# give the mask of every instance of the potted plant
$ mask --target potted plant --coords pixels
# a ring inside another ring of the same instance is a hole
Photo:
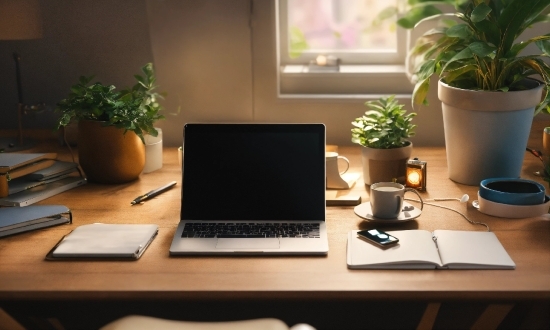
[[[98,82],[91,84],[93,77],[80,77],[79,83],[71,87],[70,95],[58,103],[56,110],[61,113],[57,128],[65,126],[74,121],[78,121],[78,135],[77,139],[79,162],[90,181],[102,183],[122,183],[137,179],[145,164],[144,133],[157,137],[158,132],[153,126],[154,122],[165,117],[158,113],[162,108],[158,101],[161,95],[153,91],[156,87],[153,65],[149,63],[142,67],[143,76],[135,75],[137,82],[132,88],[119,91],[112,85],[104,85]]]
[[[550,35],[542,35],[523,41],[518,40],[523,32],[535,23],[548,22],[549,0],[526,1],[518,0],[503,1],[495,0],[460,1],[456,12],[450,15],[456,17],[458,21],[445,20],[445,25],[429,31],[418,39],[410,54],[421,59],[416,71],[416,84],[413,94],[413,103],[425,105],[432,75],[440,76],[438,95],[442,103],[449,177],[456,182],[477,186],[482,179],[494,177],[519,177],[522,165],[533,116],[542,111],[550,114],[550,66],[544,60],[550,54]],[[536,55],[522,55],[522,51],[530,44],[535,44],[543,52]],[[531,79],[531,75],[538,75],[542,81]],[[443,16],[439,14],[424,19],[429,20]],[[442,1],[450,4],[455,1]]]
[[[411,122],[416,113],[407,114],[403,104],[399,104],[394,95],[382,97],[375,101],[369,101],[364,104],[369,108],[364,115],[352,121],[352,142],[363,146],[362,151],[363,177],[365,184],[369,185],[379,182],[390,182],[394,180],[400,183],[405,183],[407,161],[410,157],[412,150],[412,143],[407,139],[415,134],[414,130],[416,126]]]

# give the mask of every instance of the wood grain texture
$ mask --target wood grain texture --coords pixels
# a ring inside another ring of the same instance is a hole
[[[0,301],[16,301],[50,299],[74,300],[79,299],[210,299],[214,294],[217,300],[268,298],[276,300],[305,299],[418,300],[422,301],[475,300],[507,301],[524,300],[550,300],[550,220],[546,217],[523,219],[506,219],[487,216],[472,208],[471,201],[477,198],[477,187],[461,185],[448,179],[444,148],[414,148],[412,156],[428,162],[427,191],[421,193],[423,198],[460,197],[465,193],[471,197],[467,205],[452,200],[439,203],[463,212],[470,220],[487,222],[517,265],[517,270],[413,270],[407,271],[385,270],[349,270],[346,266],[346,243],[348,230],[379,227],[384,230],[421,229],[484,230],[484,227],[470,224],[458,213],[425,205],[422,215],[416,220],[397,225],[379,225],[366,222],[355,215],[352,207],[327,207],[327,226],[329,238],[329,254],[321,257],[301,256],[252,257],[248,256],[170,257],[168,251],[179,220],[181,192],[181,173],[175,148],[165,148],[163,169],[147,174],[141,174],[140,179],[131,183],[115,185],[88,184],[45,200],[39,204],[64,204],[73,211],[73,224],[54,227],[0,239]],[[44,260],[45,255],[62,237],[78,226],[95,222],[112,223],[150,223],[159,225],[159,233],[141,259],[132,262],[104,261],[53,262]],[[137,196],[172,181],[178,182],[174,188],[140,205],[131,206],[130,202]],[[339,152],[350,159],[350,172],[361,172],[360,147],[340,147]],[[540,160],[526,153],[522,177],[541,182],[533,173],[541,169]],[[71,160],[69,153],[54,143],[45,143],[36,149],[58,152],[62,160]],[[361,194],[364,203],[368,201],[369,190],[361,180],[350,190],[339,194]],[[535,122],[530,143],[542,143],[542,127],[550,126],[550,122]],[[216,187],[204,187],[211,191],[214,200],[224,197],[217,194]]]

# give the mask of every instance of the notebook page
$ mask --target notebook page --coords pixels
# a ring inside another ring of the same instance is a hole
[[[384,249],[380,248],[357,237],[357,229],[348,233],[348,256],[347,260],[349,268],[380,269],[432,269],[441,266],[440,259],[435,245],[432,239],[432,233],[424,230],[414,230],[388,231],[388,233],[398,238],[399,242],[394,246]]]
[[[515,264],[506,251],[493,232],[462,231],[442,230],[437,230],[433,232],[437,238],[437,242],[443,266],[444,265],[451,269],[515,269]]]

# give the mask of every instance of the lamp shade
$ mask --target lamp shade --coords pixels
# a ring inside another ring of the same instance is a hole
[[[37,39],[42,37],[42,21],[39,0],[0,0],[0,40],[14,40]]]

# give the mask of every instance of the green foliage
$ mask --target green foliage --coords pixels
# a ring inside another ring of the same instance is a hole
[[[412,113],[406,114],[406,110],[403,109],[404,105],[398,103],[394,95],[387,97],[383,97],[376,101],[371,101],[364,103],[370,110],[366,111],[364,115],[356,119],[351,124],[355,127],[351,129],[352,135],[352,142],[371,148],[386,149],[403,147],[409,143],[406,139],[415,134],[414,132],[415,126],[411,122],[416,113]]]
[[[538,75],[545,86],[544,98],[536,109],[535,114],[541,111],[550,112],[550,65],[544,60],[550,58],[550,34],[534,37],[525,41],[517,41],[518,37],[528,28],[536,23],[546,23],[550,21],[550,0],[470,0],[455,7],[459,10],[453,14],[461,23],[451,24],[429,31],[422,37],[418,39],[410,55],[422,59],[416,70],[417,83],[413,93],[413,103],[426,104],[426,97],[429,89],[430,77],[435,74],[442,78],[444,82],[454,87],[474,90],[497,91],[521,90],[527,88],[521,84],[526,77]],[[542,53],[535,55],[522,55],[521,51],[531,44],[535,44]],[[433,15],[424,19],[433,19]]]
[[[289,33],[290,31],[289,52],[289,57],[293,59],[298,58],[305,51],[309,49],[309,46],[305,37],[304,33],[297,27],[291,27]]]
[[[68,97],[62,100],[57,104],[56,111],[61,113],[57,128],[68,125],[73,120],[86,120],[105,121],[107,126],[114,126],[129,131],[135,132],[144,143],[143,134],[158,135],[157,131],[153,126],[154,122],[165,117],[159,114],[163,107],[157,102],[163,95],[154,92],[156,80],[152,63],[148,63],[141,69],[145,76],[135,75],[137,82],[131,89],[116,91],[113,85],[106,86],[98,82],[90,84],[94,76],[87,77],[81,76],[78,83],[70,88],[70,93]]]

